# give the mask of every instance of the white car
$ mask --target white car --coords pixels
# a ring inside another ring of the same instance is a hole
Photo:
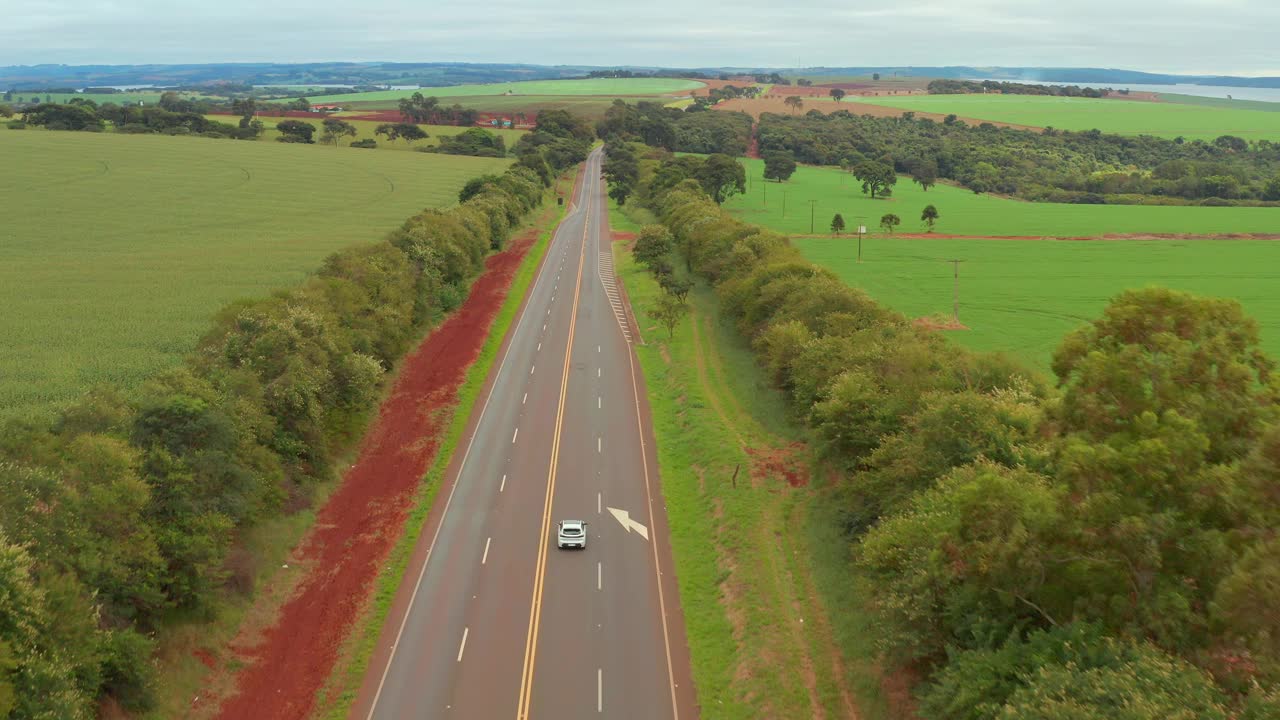
[[[572,548],[580,548],[585,549],[587,538],[586,530],[588,523],[578,520],[565,520],[557,523],[557,543],[559,549]]]

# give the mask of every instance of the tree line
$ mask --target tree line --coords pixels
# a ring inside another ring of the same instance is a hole
[[[1101,98],[1107,95],[1108,90],[1090,87],[1082,87],[1074,85],[1044,85],[991,80],[976,81],[972,80],[936,79],[928,83],[927,88],[928,94],[979,94],[983,93],[1075,97]]]
[[[1003,356],[969,352],[918,326],[802,258],[782,234],[752,226],[727,215],[695,177],[664,187],[662,154],[638,152],[642,179],[635,198],[655,211],[665,228],[644,228],[635,247],[636,259],[659,273],[664,257],[677,257],[717,291],[721,309],[750,342],[758,361],[785,396],[793,419],[807,427],[829,486],[821,489],[849,543],[849,570],[872,618],[868,625],[890,671],[908,667],[918,679],[919,714],[927,720],[1178,718],[1257,720],[1280,717],[1280,537],[1280,433],[1276,363],[1259,348],[1258,325],[1235,303],[1156,288],[1124,292],[1112,299],[1100,317],[1067,336],[1052,357],[1053,384]]]
[[[0,429],[0,717],[90,719],[105,698],[131,712],[144,711],[153,704],[156,638],[176,621],[205,617],[223,595],[250,594],[259,561],[245,550],[241,537],[256,523],[308,507],[316,484],[337,474],[336,459],[358,439],[376,403],[388,370],[425,331],[462,303],[486,258],[542,200],[554,174],[583,160],[589,149],[589,125],[555,113],[519,143],[520,160],[505,173],[469,184],[456,208],[420,212],[378,243],[335,252],[308,282],[265,299],[236,302],[223,309],[181,368],[159,374],[134,392],[99,386],[49,421],[13,420]]]
[[[739,112],[701,112],[704,108],[695,104],[684,110],[666,107],[659,102],[643,101],[633,104],[616,99],[595,127],[596,134],[603,139],[636,140],[652,146],[672,151],[709,154],[718,153],[736,156],[745,155],[750,145],[753,121],[749,115]]]
[[[1098,131],[1022,130],[983,124],[973,127],[951,116],[941,123],[908,112],[899,117],[859,116],[844,110],[825,115],[814,111],[796,117],[765,112],[759,119],[758,138],[760,153],[783,152],[799,162],[852,168],[869,161],[887,165],[893,172],[909,174],[926,186],[943,177],[977,192],[1003,193],[1034,201],[1098,204],[1226,205],[1268,205],[1280,202],[1280,143],[1266,140],[1249,141],[1227,134],[1210,141],[1107,134]]]

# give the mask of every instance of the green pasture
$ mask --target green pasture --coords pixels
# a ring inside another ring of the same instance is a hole
[[[426,96],[445,98],[510,95],[567,96],[612,96],[657,95],[694,89],[704,86],[702,82],[669,78],[599,78],[571,80],[540,80],[502,83],[463,85],[402,90],[393,90],[308,97],[311,104],[339,104],[395,101],[419,92]]]
[[[301,281],[335,249],[375,240],[424,207],[453,204],[459,187],[472,176],[501,170],[509,161],[416,153],[384,153],[350,149],[160,136],[0,130],[0,164],[11,172],[0,173],[0,307],[0,416],[48,412],[99,382],[131,387],[159,370],[174,366],[208,327],[211,316],[232,299],[261,296]]]
[[[130,91],[112,94],[60,93],[39,93],[31,91],[14,90],[12,102],[44,102],[65,103],[74,98],[79,98],[93,101],[99,105],[107,103],[113,103],[118,105],[144,103],[148,105],[154,105],[158,104],[163,91],[146,90]],[[181,92],[177,94],[186,99],[211,97],[200,93]]]
[[[881,105],[915,111],[959,115],[964,117],[1040,127],[1051,127],[1076,131],[1096,129],[1106,132],[1131,135],[1144,134],[1160,136],[1210,139],[1229,134],[1252,140],[1280,140],[1280,114],[1256,110],[1185,104],[1102,99],[1015,95],[965,94],[961,95],[923,95],[856,98],[858,102]]]
[[[791,234],[809,234],[812,207],[814,234],[828,234],[833,214],[842,213],[850,232],[861,221],[872,232],[879,232],[879,218],[890,212],[902,218],[898,233],[920,233],[926,230],[919,218],[925,205],[934,204],[941,216],[935,228],[936,233],[988,236],[1091,237],[1113,234],[1170,233],[1208,235],[1239,233],[1280,233],[1280,208],[1228,207],[1186,207],[1031,203],[989,195],[978,195],[966,189],[941,184],[925,192],[907,176],[900,176],[890,199],[871,199],[861,192],[861,185],[851,174],[834,167],[800,166],[789,181],[782,183],[764,181],[762,160],[743,160],[750,181],[747,193],[729,198],[724,207],[746,221]]]
[[[812,262],[833,270],[850,285],[864,289],[876,299],[912,317],[952,316],[954,265],[947,260],[959,259],[960,322],[970,329],[947,332],[952,339],[974,349],[1004,351],[1048,372],[1050,357],[1066,333],[1099,316],[1109,298],[1126,289],[1159,286],[1210,296],[1236,298],[1260,324],[1264,348],[1274,357],[1280,357],[1280,242],[1255,240],[1125,240],[1119,241],[906,239],[874,237],[863,240],[863,263],[857,263],[856,238],[797,238],[792,241]]]
[[[471,128],[467,126],[433,125],[419,125],[430,136],[424,140],[411,143],[401,140],[390,142],[383,136],[376,136],[375,129],[385,123],[380,121],[354,120],[346,117],[336,116],[356,127],[358,134],[354,137],[343,137],[339,143],[339,147],[347,147],[355,140],[372,139],[378,142],[379,149],[415,150],[420,147],[437,146],[440,137],[456,135]],[[316,132],[313,138],[318,145],[323,132],[323,116],[318,115],[314,118],[262,117],[256,118],[264,123],[266,130],[260,140],[273,143],[280,135],[276,128],[277,123],[287,120],[298,120],[309,123],[316,127]],[[491,128],[482,128],[503,138],[509,150],[528,131]],[[206,115],[210,120],[236,125],[239,121],[239,117],[227,115]]]

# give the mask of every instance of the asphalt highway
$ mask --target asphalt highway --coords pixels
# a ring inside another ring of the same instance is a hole
[[[559,226],[486,386],[400,586],[351,715],[352,720],[431,718],[566,720],[581,718],[692,719],[697,712],[642,379],[630,347],[635,333],[613,279],[607,213],[600,176],[601,151],[591,154],[567,215]],[[587,521],[588,543],[584,550],[557,550],[556,522],[565,518]]]

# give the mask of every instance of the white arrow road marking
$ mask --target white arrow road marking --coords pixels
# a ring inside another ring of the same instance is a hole
[[[610,507],[606,507],[609,511],[627,531],[629,533],[633,530],[639,534],[645,539],[649,539],[647,527],[642,524],[631,519],[628,511]]]

